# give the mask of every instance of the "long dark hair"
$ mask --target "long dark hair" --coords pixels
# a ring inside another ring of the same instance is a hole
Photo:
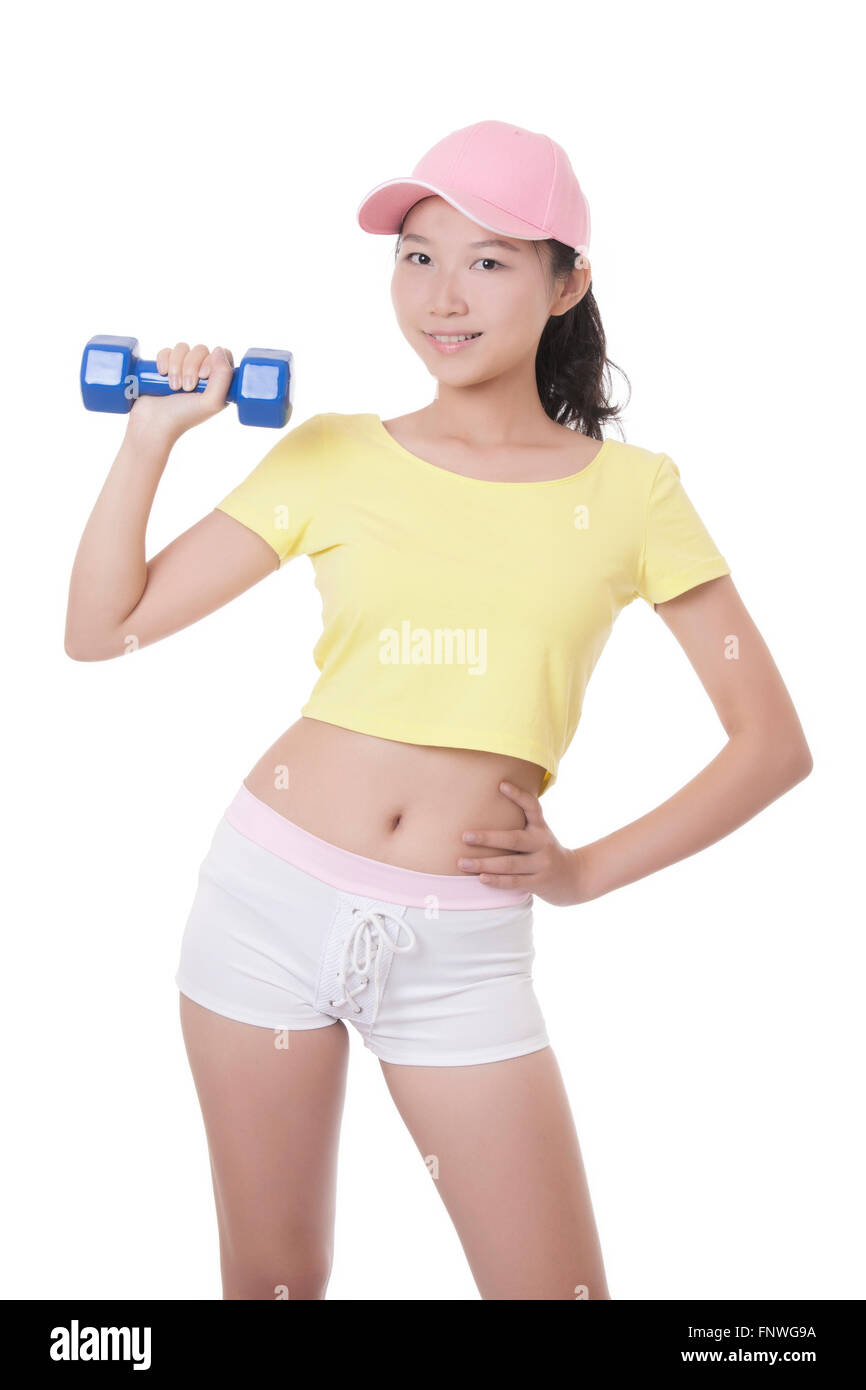
[[[561,424],[570,425],[594,439],[601,440],[603,425],[613,419],[623,434],[619,416],[623,407],[610,404],[611,366],[623,376],[631,394],[630,384],[624,371],[607,357],[605,335],[591,283],[581,300],[564,314],[550,316],[541,336],[536,355],[536,379],[540,400],[549,417]],[[551,285],[574,269],[575,250],[554,239],[532,242],[542,259]]]

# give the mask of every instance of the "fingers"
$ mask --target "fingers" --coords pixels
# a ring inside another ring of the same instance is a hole
[[[179,342],[173,347],[164,347],[156,354],[156,369],[162,375],[168,375],[171,390],[193,391],[200,379],[209,380],[214,377],[218,387],[225,384],[226,376],[230,379],[234,369],[233,357],[230,349],[215,347],[211,353],[206,345],[200,343],[191,348],[186,342]]]
[[[474,850],[484,847],[519,850],[527,836],[527,828],[503,829],[502,830],[468,831],[463,833],[463,840],[467,843],[472,845]]]
[[[458,859],[458,866],[465,872],[479,874],[513,874],[522,875],[536,873],[538,869],[536,854],[508,855],[479,859]]]
[[[182,369],[184,360],[189,350],[189,344],[180,341],[174,348],[170,350],[168,368],[169,384],[172,389],[180,389],[182,380]]]
[[[499,791],[518,804],[524,812],[528,823],[537,824],[542,824],[544,819],[542,813],[538,797],[507,781],[499,783]]]
[[[208,349],[204,344],[198,344],[187,352],[184,358],[181,370],[181,382],[183,390],[188,391],[194,390],[199,380],[200,370],[209,354]]]
[[[206,359],[200,375],[208,378],[209,383],[204,395],[220,394],[224,395],[234,371],[233,357],[230,350],[217,345]]]

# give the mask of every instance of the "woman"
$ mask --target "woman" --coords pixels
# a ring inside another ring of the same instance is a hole
[[[188,428],[224,408],[231,355],[180,342],[157,359],[177,395],[135,402],[124,442],[83,534],[71,581],[66,648],[73,658],[98,661],[156,641],[206,616],[300,553],[311,555],[323,601],[323,631],[314,653],[321,675],[300,717],[250,771],[215,831],[184,935],[178,976],[183,1033],[209,1139],[225,1299],[324,1298],[332,1262],[337,1149],[351,1022],[380,1061],[388,1087],[440,1189],[483,1299],[610,1298],[577,1135],[531,980],[533,894],[559,906],[586,902],[695,853],[733,830],[809,773],[812,759],[786,689],[668,455],[602,438],[608,359],[589,276],[589,208],[564,151],[548,137],[492,120],[448,135],[406,177],[377,186],[360,207],[359,224],[373,234],[400,233],[391,292],[401,330],[439,384],[432,404],[386,423],[374,415],[318,415],[288,432],[216,509],[147,562],[143,539],[154,492],[174,442]],[[650,814],[595,843],[571,850],[558,843],[539,804],[577,727],[585,687],[618,611],[638,595],[655,607],[687,653],[730,737],[702,774]]]

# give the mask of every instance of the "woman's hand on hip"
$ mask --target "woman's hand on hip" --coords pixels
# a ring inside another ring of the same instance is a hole
[[[496,830],[467,830],[462,834],[469,853],[493,849],[503,851],[494,857],[460,858],[457,865],[465,871],[478,874],[482,882],[505,889],[520,889],[538,896],[555,905],[572,905],[582,900],[578,878],[578,855],[560,844],[545,821],[538,797],[507,782],[501,782],[499,790],[523,810],[526,820],[525,828]]]

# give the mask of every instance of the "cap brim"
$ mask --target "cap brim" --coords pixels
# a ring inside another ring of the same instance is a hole
[[[479,197],[438,187],[423,181],[403,178],[387,181],[377,186],[364,198],[357,211],[357,220],[364,231],[374,234],[385,235],[399,233],[405,215],[414,204],[424,197],[438,195],[470,219],[486,229],[520,239],[546,239],[552,235],[549,231],[504,212],[492,204]]]

